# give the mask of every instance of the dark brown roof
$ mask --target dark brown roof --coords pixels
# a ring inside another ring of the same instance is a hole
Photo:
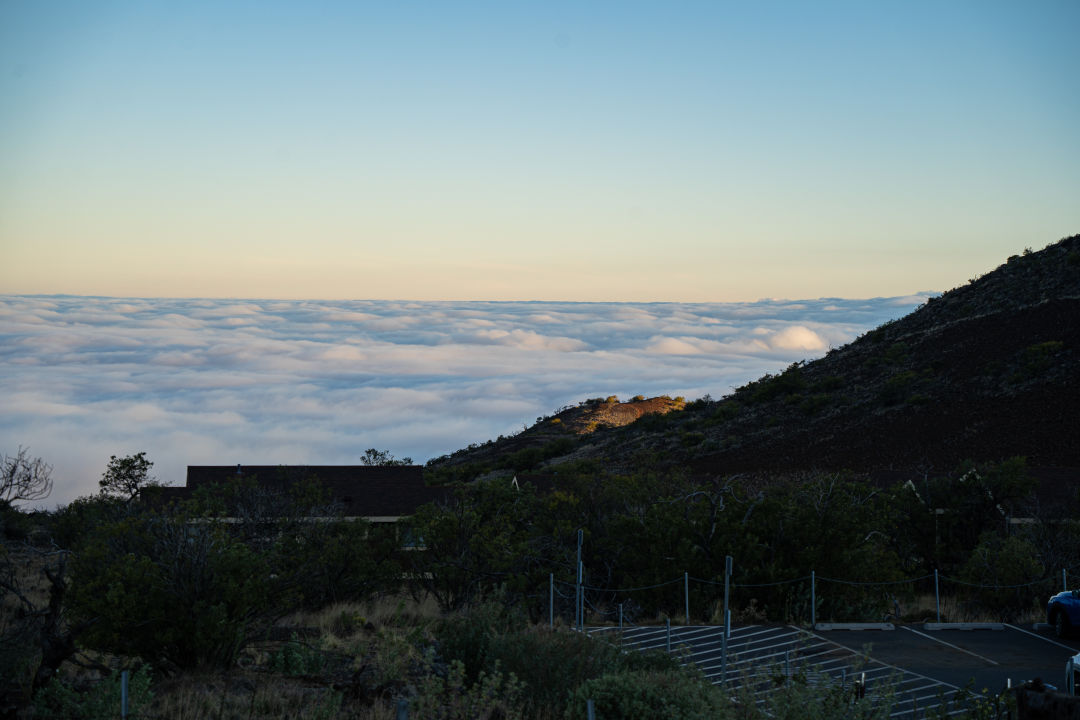
[[[334,501],[341,503],[345,516],[380,517],[393,517],[412,514],[420,505],[443,499],[447,492],[444,488],[430,487],[425,484],[422,466],[330,466],[234,465],[230,466],[188,466],[186,491],[190,493],[199,488],[233,482],[239,479],[254,480],[261,486],[282,487],[306,480],[316,480],[327,490]]]

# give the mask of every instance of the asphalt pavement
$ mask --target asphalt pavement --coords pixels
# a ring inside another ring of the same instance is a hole
[[[628,627],[621,632],[611,626],[590,628],[588,632],[636,649],[658,649],[677,653],[684,663],[695,663],[712,682],[732,687],[749,684],[760,698],[785,674],[805,673],[815,682],[840,682],[846,685],[858,678],[866,678],[868,697],[887,690],[895,696],[893,718],[919,717],[931,709],[949,701],[963,687],[980,694],[995,694],[1011,683],[1015,685],[1038,678],[1051,685],[1062,687],[1067,660],[1080,651],[1080,639],[1057,639],[1047,627],[1003,625],[998,629],[929,629],[920,623],[880,630],[848,629],[817,630],[781,625],[734,626],[723,653],[722,628],[714,626]]]
[[[1006,624],[1001,630],[980,629],[976,630],[947,629],[926,631],[921,624],[896,625],[896,630],[855,631],[847,630],[819,631],[815,634],[852,650],[861,651],[866,647],[869,657],[962,688],[972,680],[977,691],[998,692],[1011,680],[1014,685],[1037,678],[1058,687],[1063,685],[1066,661],[1080,651],[1080,639],[1057,639],[1050,629]]]

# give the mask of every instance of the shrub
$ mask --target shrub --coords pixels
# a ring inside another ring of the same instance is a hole
[[[1014,621],[1019,615],[1033,607],[1037,599],[1043,598],[1047,593],[1048,588],[1028,584],[1042,577],[1043,571],[1035,546],[1027,540],[1017,536],[1001,537],[991,532],[985,532],[960,573],[965,582],[985,587],[970,587],[971,604],[976,608],[997,612],[1003,621]]]
[[[268,624],[279,605],[289,600],[266,555],[254,552],[226,534],[222,526],[211,524],[190,525],[175,518],[134,518],[103,528],[76,557],[71,592],[72,610],[77,619],[96,619],[83,640],[87,646],[107,652],[140,657],[151,662],[164,659],[181,667],[230,666],[248,640]]]
[[[121,672],[114,672],[99,683],[81,692],[60,678],[56,678],[40,690],[34,698],[35,717],[53,717],[71,720],[111,720],[120,716],[122,680]],[[130,674],[128,686],[128,705],[129,715],[136,716],[151,703],[153,696],[151,689],[151,676],[147,665],[142,665]]]
[[[1055,356],[1064,349],[1064,344],[1060,341],[1048,341],[1031,345],[1024,349],[1020,356],[1020,369],[1014,380],[1020,380],[1036,377],[1046,371],[1053,365]]]
[[[322,653],[299,641],[294,633],[289,642],[285,643],[274,653],[270,657],[268,665],[271,671],[287,676],[298,676],[313,675],[322,671],[326,665],[326,658]]]
[[[417,696],[412,702],[410,708],[416,717],[434,720],[514,720],[523,717],[520,701],[525,685],[512,674],[504,675],[497,666],[491,673],[481,671],[476,681],[470,685],[465,680],[465,668],[462,661],[451,661],[445,679],[436,674],[427,674],[421,682]]]
[[[712,414],[710,420],[719,423],[725,422],[732,419],[738,415],[740,411],[740,406],[737,402],[729,400],[720,403]]]
[[[663,671],[626,671],[610,673],[583,683],[573,692],[565,713],[567,718],[576,718],[585,716],[587,700],[593,699],[597,717],[625,720],[711,720],[719,716],[724,706],[721,692],[697,673],[687,670],[675,669]]]
[[[817,393],[804,398],[800,402],[800,410],[807,415],[814,415],[830,404],[830,396],[825,393]]]
[[[762,378],[746,387],[750,392],[750,400],[755,403],[765,402],[780,397],[797,394],[807,386],[801,370],[801,363],[793,363],[783,372],[777,375],[766,374]]]
[[[900,404],[907,399],[911,387],[919,377],[917,373],[913,371],[905,371],[895,375],[887,380],[878,396],[878,400],[882,405],[889,406]]]
[[[525,707],[534,713],[565,706],[571,692],[585,681],[616,671],[667,672],[678,668],[677,661],[661,652],[624,653],[616,646],[575,632],[553,631],[543,627],[527,626],[523,617],[492,603],[485,603],[469,614],[444,620],[436,631],[441,655],[447,660],[463,662],[466,683],[478,683],[483,673],[507,672],[524,683],[523,700]]]
[[[701,444],[705,438],[704,434],[700,432],[683,432],[680,438],[680,441],[683,447],[693,447]]]

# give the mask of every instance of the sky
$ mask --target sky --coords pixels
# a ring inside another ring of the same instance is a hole
[[[522,430],[539,418],[592,397],[673,396],[719,398],[766,372],[777,372],[796,361],[813,358],[921,305],[928,296],[735,303],[614,303],[157,299],[0,295],[0,453],[14,455],[20,446],[53,466],[54,490],[40,506],[50,508],[96,492],[109,457],[146,452],[159,482],[183,486],[187,465],[356,464],[367,447],[419,462]]]
[[[763,298],[880,297],[950,289],[1029,246],[1038,248],[1080,229],[1080,44],[1080,4],[1074,0],[905,2],[433,2],[102,2],[5,0],[0,7],[0,293],[123,297],[454,301],[747,302]]]

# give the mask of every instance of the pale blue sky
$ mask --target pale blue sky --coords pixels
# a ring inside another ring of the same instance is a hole
[[[1080,231],[1080,2],[413,3],[1,2],[0,15],[0,292],[196,297],[734,301],[770,297],[865,297],[950,289],[1020,251]]]

